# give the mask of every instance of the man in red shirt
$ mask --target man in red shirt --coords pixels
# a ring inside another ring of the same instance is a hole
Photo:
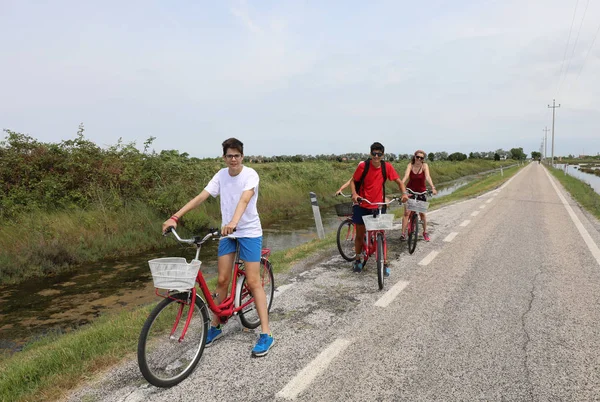
[[[384,195],[384,189],[385,183],[382,165],[385,162],[385,174],[387,180],[396,182],[400,191],[403,193],[402,198],[402,202],[406,202],[408,198],[405,185],[392,165],[388,162],[383,161],[384,147],[381,143],[376,142],[371,145],[370,150],[371,158],[367,161],[360,162],[353,175],[353,181],[350,183],[352,191],[352,199],[357,204],[353,208],[353,215],[352,219],[356,226],[355,248],[356,254],[356,258],[353,268],[354,272],[361,272],[363,264],[361,262],[360,257],[366,232],[363,219],[363,215],[373,214],[378,207],[365,202],[358,203],[358,198],[364,198],[374,203],[381,202],[385,202]],[[385,263],[385,275],[389,277],[390,271],[386,260]],[[363,171],[367,168],[367,173],[363,179]],[[381,211],[385,213],[385,206]],[[365,163],[370,163],[368,168]]]

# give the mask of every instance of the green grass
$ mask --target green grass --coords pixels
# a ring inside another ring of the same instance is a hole
[[[467,198],[472,198],[493,190],[499,187],[517,173],[523,166],[516,166],[502,170],[503,174],[500,172],[484,175],[476,179],[461,187],[452,193],[441,197],[434,197],[429,200],[429,210],[433,210]],[[403,209],[399,209],[394,212],[397,217],[403,215]]]
[[[165,244],[157,234],[166,216],[161,216],[153,206],[141,200],[118,203],[118,207],[108,207],[109,203],[99,194],[97,203],[85,209],[79,208],[55,211],[35,209],[5,222],[0,229],[0,284],[14,284],[32,277],[41,277],[56,274],[84,264],[125,257],[160,248]],[[320,207],[328,207],[340,201],[331,196],[340,186],[350,178],[358,161],[342,162],[275,163],[251,165],[261,176],[261,187],[258,207],[263,225],[267,227],[270,223],[295,216],[310,208],[308,193],[312,191],[317,194]],[[434,162],[430,164],[432,178],[436,184],[496,168],[515,161],[497,162],[482,160],[459,162]],[[198,231],[204,227],[218,225],[220,216],[218,200],[210,199],[183,218],[184,234]],[[392,163],[401,176],[407,165],[407,161]],[[185,202],[173,200],[173,213]],[[209,167],[216,170],[220,165],[212,162]],[[167,188],[165,197],[171,194]],[[390,191],[396,186],[390,185]]]
[[[600,195],[588,184],[574,177],[564,173],[562,169],[559,169],[548,167],[550,171],[559,181],[563,186],[582,207],[600,220]]]

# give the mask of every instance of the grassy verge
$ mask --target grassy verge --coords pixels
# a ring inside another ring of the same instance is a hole
[[[429,200],[429,210],[433,210],[445,205],[448,205],[463,199],[472,198],[493,190],[497,188],[507,181],[519,171],[524,166],[515,166],[503,170],[502,174],[499,172],[482,176],[461,187],[452,193],[441,197],[434,197]],[[394,212],[397,217],[403,215],[403,209],[399,209]]]
[[[114,206],[100,195],[96,203],[85,208],[51,211],[41,208],[32,210],[5,222],[0,229],[0,284],[14,284],[31,277],[41,277],[59,273],[87,263],[134,255],[161,247],[159,232],[161,224],[166,217],[161,215],[153,205],[142,200],[119,202]],[[305,213],[309,205],[308,192],[315,192],[319,198],[319,205],[325,208],[339,201],[330,196],[351,177],[358,161],[344,162],[269,163],[252,165],[261,177],[259,209],[263,225]],[[470,160],[461,162],[434,162],[430,164],[432,178],[437,184],[500,167],[515,161],[503,161]],[[218,225],[220,213],[218,200],[211,199],[184,217],[184,227],[193,233],[204,227]],[[194,196],[198,189],[185,187],[188,192],[168,200],[168,205],[173,205],[173,212]],[[393,166],[402,176],[407,165],[407,161],[393,162]],[[203,169],[211,172],[220,166],[213,163]],[[165,190],[162,194],[168,198],[173,191]]]
[[[565,175],[563,170],[554,168],[548,166],[548,168],[551,172],[578,203],[585,209],[599,219],[600,219],[600,194],[596,193],[594,189],[588,184],[574,177],[567,174]]]
[[[461,187],[452,193],[442,197],[436,197],[431,199],[430,207],[434,208],[461,200],[467,198],[472,198],[497,188],[506,182],[520,170],[524,166],[515,166],[510,168],[504,169],[502,173],[500,172],[494,173],[473,181],[464,186]]]

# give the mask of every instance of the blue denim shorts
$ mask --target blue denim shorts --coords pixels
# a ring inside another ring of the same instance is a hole
[[[240,246],[240,259],[246,262],[260,262],[262,246],[262,236],[255,238],[239,238],[235,239],[231,238],[224,238],[219,241],[218,252],[218,257],[231,253],[235,253],[236,249],[236,243],[239,242]]]
[[[366,215],[373,215],[371,214],[377,213],[378,209],[370,209],[361,207],[358,205],[354,205],[353,208],[353,212],[352,219],[353,223],[361,225],[365,225],[362,217]],[[386,207],[385,205],[382,209],[381,213],[386,213]]]

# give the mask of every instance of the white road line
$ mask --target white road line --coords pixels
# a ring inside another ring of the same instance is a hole
[[[433,251],[422,260],[418,263],[418,265],[425,266],[429,264],[439,253],[438,251]]]
[[[442,241],[446,242],[450,242],[459,234],[456,232],[452,232]]]
[[[380,298],[375,304],[375,306],[382,307],[387,307],[398,295],[409,283],[405,281],[398,281],[395,285]]]
[[[483,209],[487,206],[486,205],[482,205],[478,208]]]
[[[491,198],[487,200],[486,203],[488,203],[488,204],[492,202],[493,200],[493,198]]]
[[[303,391],[307,388],[314,379],[324,371],[334,358],[347,348],[352,342],[352,340],[344,339],[337,339],[323,351],[303,369],[280,391],[275,396],[287,399],[294,399]]]
[[[475,211],[471,213],[471,216],[476,216],[481,212],[479,211]]]
[[[600,250],[583,225],[570,206],[565,198],[560,192],[547,170],[545,169],[546,174],[548,177],[557,194],[561,200],[571,218],[591,253],[594,257],[600,266]]]
[[[470,220],[466,220],[462,222],[462,223],[458,226],[465,227],[470,224],[471,221]]]

